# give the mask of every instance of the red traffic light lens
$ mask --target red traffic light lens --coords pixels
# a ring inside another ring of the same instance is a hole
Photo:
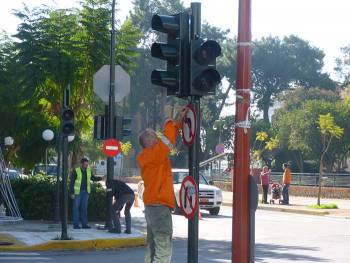
[[[72,110],[68,109],[67,109],[63,111],[62,116],[62,120],[64,121],[68,121],[73,120],[74,116],[74,112]]]
[[[221,48],[220,46],[216,41],[212,40],[207,40],[198,48],[194,55],[194,58],[198,64],[202,65],[209,64],[213,61],[219,56],[221,55]]]

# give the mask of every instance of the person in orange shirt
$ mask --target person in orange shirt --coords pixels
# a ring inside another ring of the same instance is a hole
[[[283,200],[282,204],[288,205],[289,203],[289,188],[291,181],[291,176],[292,178],[291,171],[288,164],[284,162],[283,167],[284,170],[282,184],[283,182],[282,192]]]
[[[175,147],[176,139],[182,126],[182,121],[187,111],[184,107],[180,112],[178,119],[175,121],[171,119],[166,120],[164,126],[164,133],[158,138],[156,132],[148,128],[139,135],[139,142],[143,149],[137,157],[137,161],[141,171],[141,176],[144,182],[144,188],[143,199],[145,206],[145,216],[147,224],[147,244],[145,258],[145,263],[168,263],[171,261],[172,241],[172,235],[173,229],[171,212],[175,207],[175,197],[173,187],[173,178],[169,156],[170,151]]]

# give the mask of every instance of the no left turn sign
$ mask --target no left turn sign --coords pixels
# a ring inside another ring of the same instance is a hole
[[[179,196],[180,203],[180,207],[184,214],[186,218],[191,219],[192,219],[198,209],[199,206],[198,189],[197,185],[195,181],[192,176],[189,176],[185,177],[181,185]]]

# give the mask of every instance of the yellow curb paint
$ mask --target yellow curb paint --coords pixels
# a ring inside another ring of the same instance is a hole
[[[146,244],[146,237],[140,237],[138,238],[132,238],[110,239],[106,239],[84,240],[71,240],[67,241],[61,240],[50,241],[42,244],[29,246],[12,245],[10,246],[0,246],[0,251],[39,251],[62,250],[84,250],[105,249],[131,247],[142,246]]]
[[[9,242],[14,244],[15,245],[25,245],[24,243],[17,239],[12,235],[3,233],[0,233],[0,241],[5,242]]]

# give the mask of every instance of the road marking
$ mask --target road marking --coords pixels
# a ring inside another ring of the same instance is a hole
[[[29,252],[0,252],[0,256],[14,255],[23,256],[37,256],[41,255],[39,253]]]
[[[53,259],[46,257],[30,257],[32,258],[26,257],[18,257],[14,256],[16,257],[0,257],[0,261],[4,261],[8,262],[9,260],[16,261],[22,260],[29,261],[37,261],[35,262],[42,261],[48,261]]]
[[[15,261],[19,262],[30,261],[38,262],[41,261],[52,261],[53,259],[49,257],[44,257],[39,254],[40,253],[30,252],[0,252],[0,262],[4,262]]]

